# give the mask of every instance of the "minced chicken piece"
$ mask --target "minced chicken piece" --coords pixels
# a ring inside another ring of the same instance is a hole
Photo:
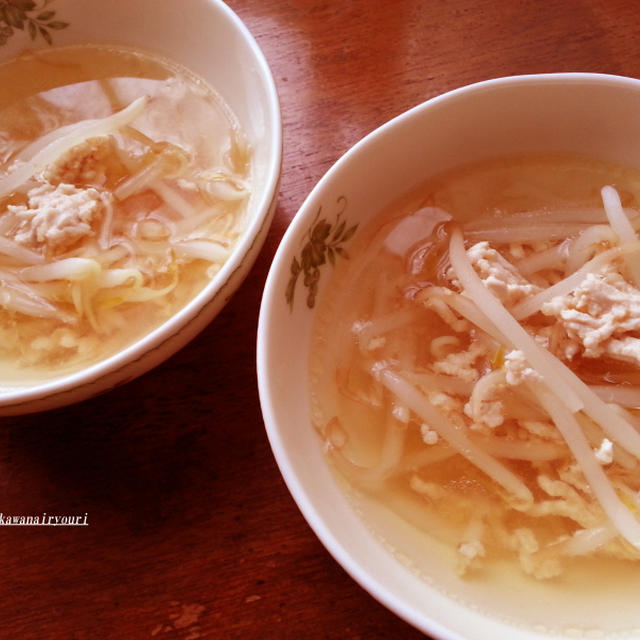
[[[549,579],[555,577],[561,573],[562,569],[558,558],[545,556],[545,554],[540,552],[539,544],[532,530],[522,526],[514,531],[512,539],[512,544],[518,552],[520,564],[524,572],[538,579],[543,580]]]
[[[402,405],[395,405],[392,410],[392,413],[396,420],[406,425],[409,421],[410,417],[408,408]]]
[[[46,169],[43,176],[48,182],[56,185],[62,183],[72,184],[76,186],[104,186],[107,180],[108,161],[114,157],[114,144],[111,135],[90,138],[79,144],[74,146],[65,153]]]
[[[485,285],[505,306],[510,307],[518,303],[527,297],[540,291],[539,287],[527,281],[512,264],[507,261],[499,252],[489,246],[488,242],[484,241],[475,244],[467,250],[467,254],[472,264]]]
[[[597,503],[595,505],[589,502],[569,483],[540,474],[537,478],[538,484],[543,491],[549,495],[552,499],[539,501],[527,507],[526,512],[530,515],[538,517],[553,515],[561,516],[572,520],[584,528],[590,528],[598,525],[602,518],[601,509]]]
[[[474,403],[466,403],[464,407],[464,413],[474,421],[469,427],[473,430],[482,430],[482,426],[493,429],[503,424],[504,420],[504,408],[503,403],[499,400],[488,400],[484,399],[480,402]]]
[[[613,358],[640,364],[640,339],[630,334],[640,331],[640,290],[631,285],[616,271],[610,268],[599,274],[589,273],[578,287],[569,295],[556,297],[542,306],[542,312],[549,316],[555,316],[562,325],[569,339],[576,343],[585,357],[596,358],[607,355]]]
[[[601,443],[599,448],[595,452],[595,456],[598,461],[603,465],[607,465],[613,463],[613,444],[608,438],[604,438]]]
[[[479,540],[473,540],[460,543],[457,548],[457,571],[459,575],[464,575],[469,571],[475,568],[479,568],[480,564],[479,560],[486,556],[486,551],[483,543]]]
[[[604,350],[605,354],[615,359],[630,362],[640,363],[640,339],[630,336],[620,339],[612,339],[606,344]]]
[[[536,381],[541,380],[541,376],[533,369],[529,365],[522,351],[518,350],[513,350],[504,355],[504,359],[505,379],[508,385],[515,386],[528,381]]]
[[[438,433],[434,430],[429,427],[430,426],[424,423],[420,425],[420,431],[422,440],[425,444],[429,445],[433,445],[437,443],[439,439]]]
[[[468,348],[448,354],[443,358],[432,363],[431,367],[434,372],[441,373],[459,378],[467,382],[476,382],[479,377],[477,363],[479,359],[490,360],[492,356],[485,344],[477,340],[470,343]]]
[[[95,234],[95,229],[102,217],[106,206],[106,194],[92,187],[79,189],[70,184],[62,183],[56,186],[46,183],[31,189],[27,195],[28,205],[8,205],[8,210],[15,218],[17,223],[11,235],[16,242],[33,249],[56,253],[60,253],[69,248],[81,239]]]

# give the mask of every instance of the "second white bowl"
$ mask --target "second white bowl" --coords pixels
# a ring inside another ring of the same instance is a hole
[[[595,576],[585,579],[583,585],[567,593],[562,582],[537,583],[511,576],[495,583],[460,580],[443,561],[437,545],[416,540],[408,528],[383,509],[376,524],[362,522],[329,470],[318,437],[311,425],[309,401],[309,348],[315,310],[309,306],[311,283],[292,276],[313,226],[319,218],[333,224],[339,214],[349,227],[362,227],[394,201],[431,177],[460,165],[504,155],[545,152],[567,152],[640,167],[640,80],[595,74],[554,74],[497,79],[465,87],[428,101],[382,126],[352,148],[329,170],[306,199],[280,245],[267,280],[260,315],[258,335],[258,373],[261,403],[267,432],[283,477],[307,521],[338,562],[370,593],[397,614],[421,630],[439,638],[477,640],[506,637],[512,640],[598,636],[618,631],[639,638],[640,616],[634,601],[640,578],[601,594]],[[319,267],[318,291],[321,295],[331,269],[329,261]],[[397,552],[380,542],[378,535],[382,530]],[[413,558],[413,569],[397,559],[397,554]]]

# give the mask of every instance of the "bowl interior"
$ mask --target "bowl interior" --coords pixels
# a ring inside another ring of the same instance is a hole
[[[247,229],[221,270],[197,296],[163,325],[118,354],[83,371],[30,388],[4,392],[0,398],[0,413],[16,413],[43,409],[81,399],[138,375],[165,359],[183,345],[208,323],[227,301],[246,275],[263,243],[274,209],[281,162],[281,127],[278,101],[273,80],[265,59],[250,33],[235,14],[220,0],[188,0],[178,3],[167,0],[141,0],[136,2],[106,3],[95,0],[56,0],[48,7],[56,12],[55,19],[69,24],[65,28],[49,31],[54,47],[89,43],[124,45],[156,53],[182,64],[208,81],[222,96],[238,118],[252,148],[252,186]],[[37,49],[49,46],[41,36],[31,41],[27,32],[17,30],[0,49],[0,61],[12,58],[26,49]]]
[[[298,258],[319,212],[331,222],[339,210],[348,225],[366,225],[370,218],[429,177],[456,166],[498,156],[531,152],[569,152],[640,167],[640,149],[633,142],[640,134],[640,81],[596,74],[556,74],[544,76],[526,76],[494,80],[457,90],[416,107],[375,131],[343,156],[311,192],[286,234],[276,256],[265,289],[258,333],[258,370],[261,400],[267,431],[283,476],[305,517],[331,553],[372,595],[417,627],[438,637],[475,639],[505,636],[517,640],[623,631],[639,635],[640,621],[633,600],[640,578],[628,571],[619,585],[602,594],[588,575],[570,585],[561,582],[538,584],[497,568],[493,581],[462,580],[452,574],[448,550],[426,540],[383,508],[360,500],[357,509],[367,513],[364,521],[330,472],[310,422],[308,354],[313,318],[301,282],[297,282],[291,306],[291,264]],[[328,276],[320,273],[319,292]],[[615,575],[606,581],[615,585]]]

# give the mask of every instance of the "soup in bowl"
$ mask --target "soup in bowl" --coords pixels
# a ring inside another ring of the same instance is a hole
[[[137,376],[174,353],[208,323],[238,287],[259,252],[274,210],[281,155],[280,111],[272,78],[260,49],[239,19],[222,2],[193,0],[176,12],[173,3],[135,3],[109,7],[100,2],[49,2],[46,12],[26,5],[1,16],[6,23],[0,53],[0,120],[2,127],[0,170],[0,269],[2,284],[0,307],[0,413],[16,413],[39,410],[78,400]]]
[[[497,79],[463,88],[424,103],[373,132],[341,158],[309,195],[279,248],[266,285],[258,332],[258,376],[267,432],[285,480],[307,520],[336,559],[375,597],[421,630],[441,638],[635,637],[640,624],[632,599],[638,585],[640,465],[636,344],[638,313],[633,310],[640,288],[635,276],[640,206],[640,156],[632,143],[640,129],[635,109],[640,92],[638,80],[593,74],[554,74]]]

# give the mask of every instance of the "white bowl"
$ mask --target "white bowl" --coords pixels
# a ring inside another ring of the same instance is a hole
[[[372,217],[428,178],[458,165],[506,154],[533,152],[569,152],[640,166],[640,81],[616,76],[569,73],[503,78],[471,85],[437,97],[403,114],[371,133],[346,153],[319,182],[303,204],[280,245],[267,280],[259,320],[257,359],[260,396],[267,432],[282,475],[305,518],[335,559],[373,596],[412,625],[438,638],[533,640],[538,638],[603,637],[619,632],[622,637],[640,638],[640,612],[635,603],[640,576],[600,594],[597,578],[586,576],[583,584],[566,594],[562,581],[539,585],[509,574],[496,584],[457,578],[443,559],[444,550],[418,536],[387,512],[369,513],[368,525],[359,518],[326,464],[320,440],[310,423],[308,357],[314,311],[308,307],[302,278],[298,279],[292,309],[286,301],[293,257],[298,257],[320,210],[330,223],[340,210],[348,225],[365,225]],[[332,270],[328,262],[320,267],[320,293]],[[400,562],[396,556],[411,558],[411,563]]]
[[[185,344],[207,325],[226,303],[248,273],[263,243],[274,212],[281,165],[281,125],[279,105],[274,83],[266,61],[254,39],[238,17],[220,0],[138,0],[131,2],[105,2],[101,0],[53,0],[46,9],[56,13],[48,22],[65,22],[68,26],[47,29],[54,46],[85,44],[117,44],[154,52],[182,64],[201,76],[215,88],[235,113],[253,150],[252,169],[252,193],[249,205],[249,222],[245,232],[221,270],[195,298],[168,321],[122,352],[82,371],[32,387],[11,389],[0,392],[0,414],[16,414],[46,409],[78,401],[134,378],[166,359]],[[32,41],[28,28],[28,20],[22,20],[23,31],[16,27],[0,49],[0,61],[8,60],[25,50],[50,47],[39,32]],[[33,9],[21,17],[34,18],[43,11]]]

